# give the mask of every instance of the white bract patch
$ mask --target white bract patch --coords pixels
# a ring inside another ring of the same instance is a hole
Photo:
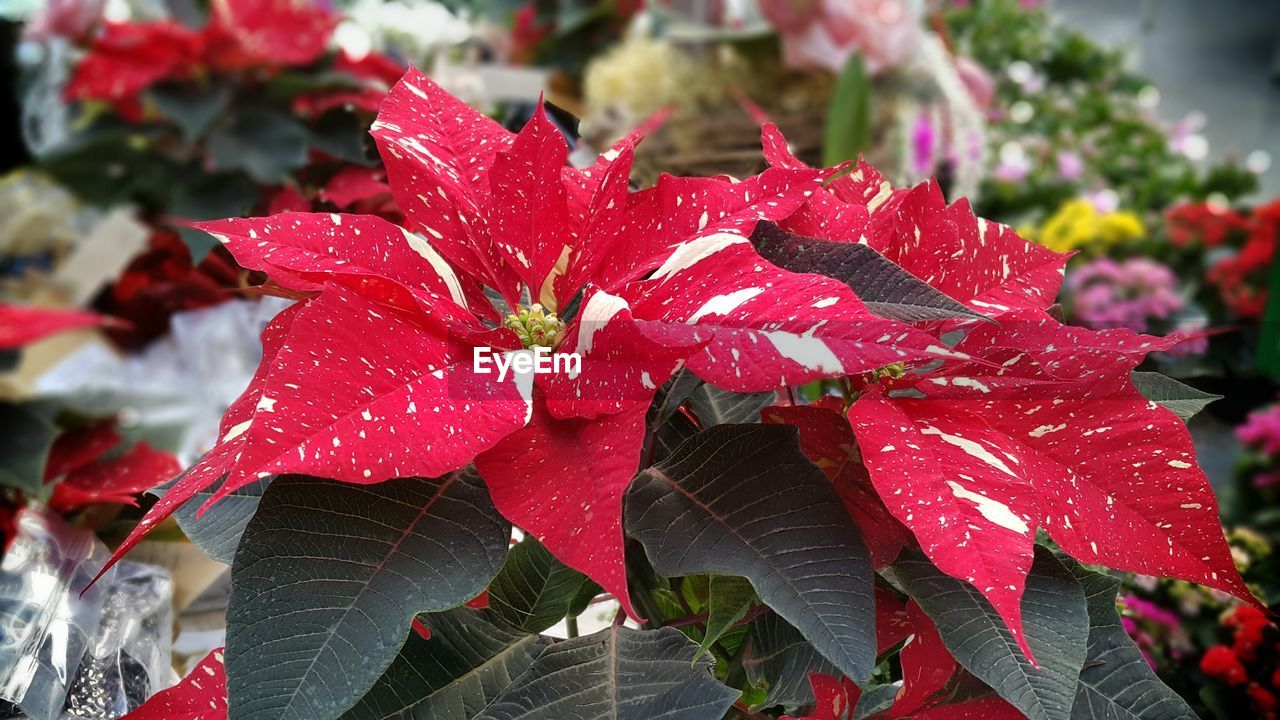
[[[943,432],[931,426],[920,430],[921,434],[935,436],[947,443],[959,448],[971,456],[1013,477],[1018,477],[1001,459],[990,452],[980,444],[972,440]]]
[[[984,518],[996,525],[1020,534],[1027,534],[1030,529],[1026,522],[1011,511],[1007,505],[988,497],[968,490],[953,481],[947,481],[953,495],[959,499],[973,502]]]
[[[588,301],[583,309],[579,322],[579,332],[576,353],[582,356],[591,352],[595,333],[610,321],[618,313],[625,309],[629,309],[627,302],[621,298],[599,290]]]
[[[841,362],[823,339],[782,331],[773,331],[763,333],[780,355],[794,361],[807,368],[825,373],[842,374],[844,370]]]
[[[228,442],[238,437],[248,430],[252,423],[252,419],[250,419],[231,427],[223,437],[221,442]]]
[[[431,245],[423,238],[402,228],[402,232],[411,248],[428,262],[445,283],[450,293],[452,300],[460,306],[466,309],[467,305],[460,283],[453,270]]]
[[[713,254],[733,245],[748,242],[743,236],[726,233],[715,233],[679,245],[651,277],[655,280],[660,280],[690,267]]]
[[[760,294],[764,292],[763,288],[745,288],[723,295],[717,295],[706,302],[691,316],[685,322],[689,324],[694,324],[704,317],[711,314],[726,315]]]

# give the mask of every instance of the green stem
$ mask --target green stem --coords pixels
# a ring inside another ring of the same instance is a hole
[[[575,638],[579,637],[579,630],[576,616],[566,618],[566,626],[568,638]]]

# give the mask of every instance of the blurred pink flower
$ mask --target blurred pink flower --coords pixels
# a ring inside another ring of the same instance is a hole
[[[58,36],[73,40],[85,39],[102,19],[106,0],[47,0],[42,11],[28,23],[23,33],[24,37],[31,40],[44,41]]]
[[[990,108],[995,98],[996,92],[995,83],[984,67],[974,60],[966,56],[957,56],[955,61],[958,74],[976,105],[985,110]]]
[[[1121,262],[1104,257],[1089,262],[1067,277],[1067,287],[1071,294],[1074,320],[1079,324],[1094,329],[1126,327],[1137,332],[1147,332],[1151,321],[1168,319],[1184,308],[1184,301],[1178,292],[1177,277],[1167,265],[1145,258],[1134,258]]]
[[[916,4],[910,0],[760,0],[761,11],[782,36],[784,61],[793,68],[822,68],[840,72],[855,51],[862,56],[868,73],[878,73],[907,59],[916,49],[922,34],[922,17]]]
[[[1075,181],[1081,178],[1085,170],[1083,161],[1077,153],[1070,151],[1061,151],[1057,157],[1058,173],[1061,178],[1068,181]]]
[[[1248,417],[1245,424],[1236,429],[1236,437],[1242,444],[1257,449],[1270,456],[1280,456],[1280,405],[1274,405],[1267,408],[1253,412]]]
[[[927,111],[921,111],[912,133],[913,166],[916,176],[923,177],[931,173],[935,168],[937,161],[937,133]]]

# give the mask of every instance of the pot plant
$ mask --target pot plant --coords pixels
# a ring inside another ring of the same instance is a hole
[[[744,179],[663,177],[647,190],[628,187],[636,136],[627,137],[586,169],[568,167],[566,141],[541,112],[513,135],[411,70],[389,94],[372,129],[406,226],[372,216],[299,213],[201,223],[245,267],[267,274],[268,289],[300,299],[266,327],[260,371],[223,420],[220,443],[170,486],[115,557],[172,514],[195,541],[233,566],[226,648],[135,716],[312,720],[392,718],[990,718],[1193,717],[1183,702],[1160,682],[1120,626],[1109,568],[1188,579],[1256,603],[1236,571],[1183,419],[1200,396],[1163,377],[1133,372],[1147,354],[1180,340],[1062,326],[1050,313],[1067,256],[1027,242],[1007,227],[975,217],[965,201],[948,206],[934,183],[896,190],[866,164],[814,170],[790,155],[776,128],[763,129],[767,171]],[[617,603],[617,620],[599,632],[554,639],[543,632],[605,600]]]

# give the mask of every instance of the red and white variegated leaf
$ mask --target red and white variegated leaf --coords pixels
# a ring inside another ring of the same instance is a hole
[[[827,183],[828,192],[842,203],[863,208],[866,216],[873,212],[892,211],[896,204],[895,198],[899,198],[904,191],[896,190],[876,169],[859,157],[854,169]],[[773,167],[792,169],[802,169],[809,166],[792,154],[784,136],[774,123],[766,123],[761,126],[764,158]],[[832,239],[838,238],[823,235],[810,235]],[[794,229],[799,234],[809,234]]]
[[[302,473],[365,485],[399,477],[438,477],[469,464],[474,456],[528,421],[533,377],[508,375],[505,381],[473,373],[471,348],[422,325],[417,318],[372,301],[343,287],[331,286],[299,310],[290,327],[288,337],[268,364],[268,375],[260,383],[260,397],[243,431],[244,446],[215,500],[262,476],[283,473]]]
[[[556,418],[573,417],[587,418],[616,413],[639,404],[649,404],[657,390],[702,343],[691,340],[683,329],[673,329],[662,323],[635,321],[625,300],[589,286],[581,311],[567,330],[559,352],[576,353],[582,362],[578,371],[544,373],[537,376],[549,413]]]
[[[808,678],[814,695],[814,707],[812,713],[792,720],[854,720],[856,707],[862,691],[853,681],[846,677],[836,677],[820,673],[811,673]],[[783,716],[783,720],[787,720],[790,716]]]
[[[28,345],[53,335],[71,330],[98,326],[104,323],[104,317],[93,313],[79,310],[47,308],[24,305],[17,305],[0,303],[0,350],[15,349]]]
[[[118,547],[96,577],[95,581],[140,542],[161,523],[199,493],[222,480],[232,468],[244,447],[244,433],[251,422],[252,415],[262,396],[262,387],[273,360],[288,336],[294,319],[306,303],[300,303],[291,306],[277,314],[266,326],[261,335],[263,359],[245,391],[229,407],[220,424],[218,442],[186,472],[179,477],[174,485],[159,498],[138,524]]]
[[[552,287],[542,286],[539,293],[541,301],[549,307],[561,307],[581,289],[594,274],[629,216],[629,177],[634,158],[634,145],[621,145],[609,161],[602,159],[589,170],[566,169],[566,179],[565,187],[570,189],[570,207],[574,225],[564,268],[557,263]]]
[[[176,685],[160,691],[135,710],[125,716],[123,720],[226,720],[228,712],[225,669],[223,661],[223,648],[214,650],[196,665],[189,674]]]
[[[200,33],[177,23],[168,20],[142,23],[107,22],[94,40],[87,55],[79,62],[63,93],[69,100],[98,100],[117,101],[128,100],[161,79],[186,75],[196,63],[200,50]]]
[[[654,187],[631,195],[625,219],[613,236],[597,234],[588,240],[599,245],[599,258],[587,279],[610,292],[660,266],[679,246],[697,238],[724,233],[749,236],[759,220],[777,221],[790,215],[818,190],[825,173],[821,171],[772,169],[737,183],[715,178],[688,178],[662,175]]]
[[[1215,495],[1197,460],[1190,432],[1173,412],[1145,399],[1134,389],[1126,395],[1055,404],[1052,400],[962,401],[956,404],[988,418],[990,425],[1032,449],[1045,460],[1043,473],[1033,477],[1044,514],[1043,527],[1064,550],[1082,562],[1150,575],[1178,578],[1224,591],[1250,602],[1258,603],[1239,576],[1221,528]]]
[[[908,271],[955,299],[991,316],[1019,308],[1043,310],[1055,301],[1069,254],[1055,252],[1019,237],[1011,228],[975,216],[967,201],[961,200],[948,207],[936,182],[926,182],[912,189],[903,196],[893,212],[876,214],[867,235],[869,244]]]
[[[336,275],[385,277],[414,290],[425,291],[449,300],[464,309],[469,306],[461,282],[454,270],[426,239],[375,216],[329,213],[283,213],[263,218],[232,219],[197,223],[196,227],[209,233],[221,242],[242,266],[267,273],[277,284],[290,290],[318,291]]]
[[[819,378],[866,372],[897,362],[917,361],[949,352],[931,336],[903,324],[873,316],[844,283],[823,276],[788,273],[761,259],[743,236],[717,232],[680,245],[649,279],[630,284],[619,294],[630,302],[635,318],[687,326],[693,337],[708,344],[691,358],[686,365],[701,378],[721,388],[737,392],[752,392],[805,383]]]
[[[489,204],[486,221],[493,244],[533,293],[539,292],[545,280],[566,250],[566,245],[574,244],[566,189],[562,176],[568,157],[568,146],[561,132],[548,118],[540,103],[533,116],[516,136],[510,147],[497,155],[489,174]]]
[[[832,482],[859,529],[871,556],[873,566],[878,569],[889,566],[912,539],[910,532],[890,513],[873,488],[866,468],[861,464],[852,428],[844,413],[843,401],[836,398],[824,398],[814,405],[802,406],[772,406],[761,412],[762,422],[792,425],[798,429],[802,451]]]
[[[905,718],[926,705],[940,693],[959,669],[958,664],[945,646],[936,626],[913,599],[907,603],[905,614],[911,629],[911,636],[901,651],[900,658],[903,670],[903,685],[894,702],[890,714],[893,718]]]
[[[640,404],[619,413],[592,419],[553,420],[537,401],[531,422],[476,458],[476,466],[490,491],[495,507],[514,524],[537,538],[561,561],[585,574],[617,598],[630,617],[637,617],[629,599],[624,562],[622,518],[623,497],[638,469],[648,404]]]
[[[1057,398],[1078,400],[1128,393],[1132,387],[1129,372],[1140,364],[1148,353],[1167,349],[1177,344],[1178,337],[1160,338],[1139,334],[1123,328],[1099,331],[1067,326],[1039,311],[1021,310],[1000,315],[998,323],[986,323],[973,327],[954,348],[974,358],[975,362],[959,362],[940,368],[917,386],[922,393],[938,399],[1045,398],[1047,393],[1058,393]]]
[[[154,449],[144,442],[140,442],[117,457],[106,459],[100,458],[70,472],[56,485],[49,503],[56,511],[67,512],[98,503],[116,503],[136,505],[136,496],[178,474],[183,468],[172,454]]]
[[[877,583],[875,590],[876,625],[877,641],[877,655],[881,655],[912,636],[913,628],[905,603],[891,591]]]
[[[1033,558],[1036,524],[1041,514],[1038,498],[1025,476],[1030,461],[1006,451],[1010,439],[989,427],[980,417],[953,411],[938,402],[888,398],[872,389],[863,393],[848,414],[873,485],[890,511],[913,532],[925,553],[941,571],[971,584],[990,601],[1030,658],[1021,624],[1021,599]]]
[[[405,213],[412,229],[420,229],[439,251],[457,267],[503,293],[510,303],[518,300],[517,276],[505,265],[501,254],[490,240],[482,211],[487,205],[488,178],[498,153],[510,147],[514,136],[492,120],[446,92],[413,67],[389,93],[371,131],[380,150],[395,200]]]

